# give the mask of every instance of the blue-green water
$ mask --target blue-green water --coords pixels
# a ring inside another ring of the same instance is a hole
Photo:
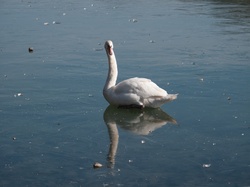
[[[64,0],[42,1],[4,1],[0,1],[0,147],[0,186],[250,186],[250,89],[249,85],[250,75],[250,5],[248,1],[180,1],[176,0],[164,1],[99,1],[89,0],[84,2],[78,1],[71,2]],[[107,61],[103,45],[106,39],[113,40],[119,68],[119,80],[136,76],[149,78],[171,93],[179,93],[178,99],[165,105],[159,110],[119,110],[109,107],[102,95],[102,90],[107,74]],[[97,169],[92,169],[95,162],[101,163],[104,167]],[[28,52],[29,47],[33,48],[33,53]]]

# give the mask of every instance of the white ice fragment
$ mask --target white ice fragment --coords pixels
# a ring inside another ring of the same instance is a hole
[[[134,18],[133,19],[129,19],[129,22],[133,22],[134,23],[138,22],[138,20]]]
[[[60,22],[58,21],[54,21],[51,23],[56,24],[60,24]]]
[[[143,140],[141,140],[141,143],[144,144],[146,142]]]
[[[212,165],[210,164],[203,164],[203,166],[202,164],[203,168],[208,168]]]
[[[50,24],[48,22],[44,22],[45,27],[46,26]]]
[[[15,96],[13,97],[19,97],[24,95],[22,93],[18,93],[13,95]]]

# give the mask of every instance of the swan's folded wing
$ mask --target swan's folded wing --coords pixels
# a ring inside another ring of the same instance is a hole
[[[135,94],[139,96],[144,98],[157,97],[162,97],[167,95],[167,92],[159,87],[153,82],[149,79],[144,78],[140,78],[134,77],[136,78],[131,78],[123,81],[116,85],[114,89],[115,93],[118,94]]]

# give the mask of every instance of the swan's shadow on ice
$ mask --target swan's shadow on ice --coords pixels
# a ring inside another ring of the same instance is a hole
[[[174,124],[178,123],[170,116],[159,108],[153,109],[146,108],[142,110],[136,109],[123,109],[115,107],[110,105],[106,109],[103,116],[105,122],[107,126],[110,139],[110,144],[109,151],[107,159],[109,163],[109,167],[113,167],[115,163],[115,156],[117,151],[119,139],[119,135],[117,125],[121,128],[132,132],[139,135],[147,135],[157,129],[165,125],[169,122]]]

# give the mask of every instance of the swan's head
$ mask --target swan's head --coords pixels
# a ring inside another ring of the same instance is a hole
[[[111,55],[109,56],[113,55],[113,42],[111,40],[107,40],[109,41],[106,41],[104,46],[106,51],[107,55]]]

